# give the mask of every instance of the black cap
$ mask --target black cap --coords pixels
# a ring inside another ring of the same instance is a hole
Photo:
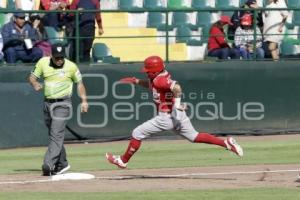
[[[17,11],[19,12],[14,13],[14,16],[18,18],[25,18],[25,14],[24,11],[23,11],[19,9]]]
[[[52,57],[63,57],[67,56],[65,54],[65,48],[63,44],[57,43],[55,44],[53,44],[51,49],[52,51]]]

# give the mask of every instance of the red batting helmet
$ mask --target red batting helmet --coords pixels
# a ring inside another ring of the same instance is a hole
[[[164,68],[164,61],[158,56],[151,56],[147,57],[144,61],[144,67],[142,68],[142,72],[147,72],[145,73],[150,72],[154,73],[157,72],[161,72]]]

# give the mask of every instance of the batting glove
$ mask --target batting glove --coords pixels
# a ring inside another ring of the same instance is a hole
[[[140,79],[138,79],[135,77],[126,77],[121,79],[120,78],[119,82],[129,84],[137,84],[139,80]]]

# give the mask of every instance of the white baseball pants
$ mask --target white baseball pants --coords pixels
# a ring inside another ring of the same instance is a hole
[[[191,123],[190,119],[187,117],[185,111],[184,113],[185,117],[180,121],[179,122],[173,119],[170,113],[159,112],[157,116],[145,122],[134,129],[132,133],[133,138],[137,139],[138,140],[142,140],[149,137],[153,134],[158,133],[163,131],[167,131],[171,130],[187,139],[192,142],[194,141],[198,134],[198,132],[196,131]]]

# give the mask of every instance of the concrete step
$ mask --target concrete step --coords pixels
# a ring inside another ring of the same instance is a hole
[[[122,62],[141,61],[141,62],[150,55],[158,55],[165,59],[166,52],[166,48],[165,44],[161,44],[157,42],[157,30],[152,28],[133,28],[128,27],[128,13],[102,13],[102,17],[104,30],[104,34],[98,38],[94,40],[95,44],[97,42],[104,43],[111,49],[112,55],[116,57],[120,57]],[[186,44],[182,43],[177,43],[175,44],[170,44],[169,49],[169,59],[178,61],[187,59],[187,48]],[[154,36],[152,37],[142,38],[141,36]],[[119,37],[130,37],[128,38],[117,38]],[[95,31],[98,33],[98,30]]]
[[[101,13],[102,21],[102,22],[104,29],[106,29],[110,27],[128,27],[128,14],[126,13]]]
[[[105,44],[116,45],[147,45],[151,44],[153,45],[157,44],[157,39],[155,38],[126,38],[128,39],[120,38],[97,38],[99,39],[95,39],[94,42],[105,43]]]
[[[159,55],[163,57],[164,59],[165,55],[166,49],[165,45],[159,44],[155,44],[157,45],[132,45],[129,47],[125,45],[124,46],[116,45],[109,45],[109,47],[113,55],[117,57],[120,57],[121,61],[125,62],[132,61],[142,61],[147,57],[150,55]],[[183,43],[176,43],[178,44],[174,44],[170,45],[169,50],[169,56],[170,60],[186,60],[187,56],[187,48],[185,44]]]
[[[155,36],[157,35],[157,31],[156,29],[148,28],[134,28],[122,27],[120,28],[116,27],[114,28],[104,28],[104,35],[103,33],[102,37],[117,37],[132,36],[130,37],[139,36]]]

